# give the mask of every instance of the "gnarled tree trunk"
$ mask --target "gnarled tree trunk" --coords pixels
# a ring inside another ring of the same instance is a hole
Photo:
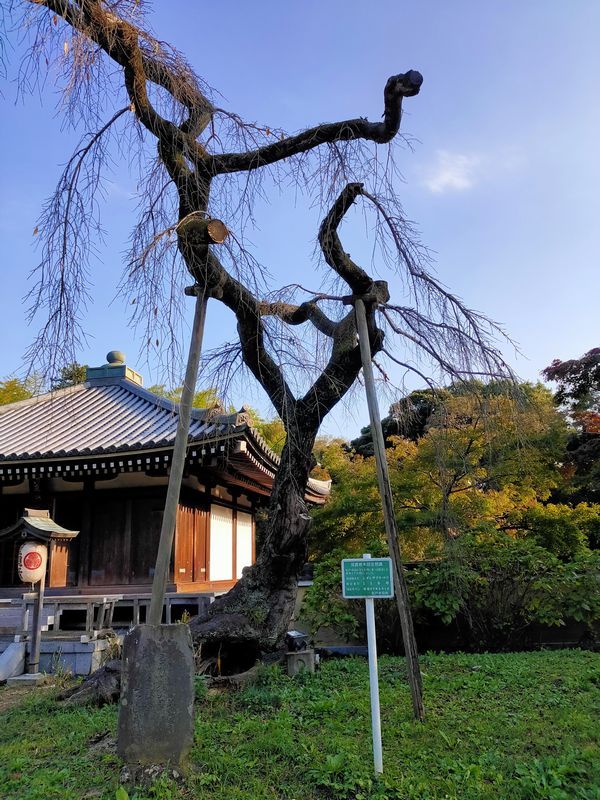
[[[304,496],[311,465],[316,430],[301,431],[295,425],[284,448],[270,501],[262,545],[255,564],[245,569],[242,577],[228,593],[216,599],[205,615],[192,620],[191,627],[194,639],[202,644],[202,656],[220,650],[220,666],[225,670],[225,655],[230,655],[232,663],[228,666],[233,670],[245,666],[261,653],[272,651],[281,647],[296,603],[297,577],[306,560],[308,531],[311,521]]]

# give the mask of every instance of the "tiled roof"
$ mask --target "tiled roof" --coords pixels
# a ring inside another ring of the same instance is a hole
[[[0,406],[0,463],[46,460],[173,447],[179,410],[177,405],[146,390],[126,377],[95,380],[12,404]],[[281,460],[269,447],[257,431],[251,428],[245,414],[217,414],[212,410],[192,409],[189,443],[236,438],[248,440],[256,457],[245,451],[238,459],[244,471],[257,471],[257,475],[270,484]],[[317,497],[327,497],[331,483],[309,479],[307,491]],[[231,455],[232,464],[237,458]]]
[[[0,407],[0,461],[7,461],[107,453],[173,445],[178,417],[178,406],[151,393],[124,378],[110,383],[85,383],[29,399],[21,402]],[[190,429],[190,441],[219,438],[233,433],[236,427],[236,415],[211,415],[204,410],[194,409]]]

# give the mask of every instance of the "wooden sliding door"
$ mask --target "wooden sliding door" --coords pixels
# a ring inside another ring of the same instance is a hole
[[[179,584],[183,583],[202,582],[207,580],[208,565],[207,538],[207,512],[203,509],[187,504],[180,504],[178,508],[176,528],[174,565],[173,580]]]

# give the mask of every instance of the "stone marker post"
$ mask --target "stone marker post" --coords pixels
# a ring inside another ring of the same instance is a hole
[[[118,755],[129,765],[179,765],[189,752],[193,741],[194,664],[191,634],[188,626],[184,624],[166,625],[138,625],[131,630],[124,642],[122,661],[122,681],[118,725]]]

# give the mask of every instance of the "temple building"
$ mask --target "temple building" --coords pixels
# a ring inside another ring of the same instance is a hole
[[[76,538],[51,549],[47,575],[48,594],[146,593],[152,580],[178,416],[178,406],[144,389],[141,376],[125,364],[120,354],[112,351],[105,366],[88,369],[85,383],[0,407],[0,530],[14,524],[28,508],[48,509],[51,519],[66,529],[80,532]],[[214,410],[193,409],[186,467],[180,496],[170,574],[169,592],[221,592],[230,588],[255,558],[255,522],[257,510],[267,504],[279,460],[251,424],[247,413],[224,414]],[[16,541],[0,542],[0,590],[5,596],[24,591],[16,573]],[[306,490],[307,501],[322,504],[328,495],[329,482],[310,480]]]

